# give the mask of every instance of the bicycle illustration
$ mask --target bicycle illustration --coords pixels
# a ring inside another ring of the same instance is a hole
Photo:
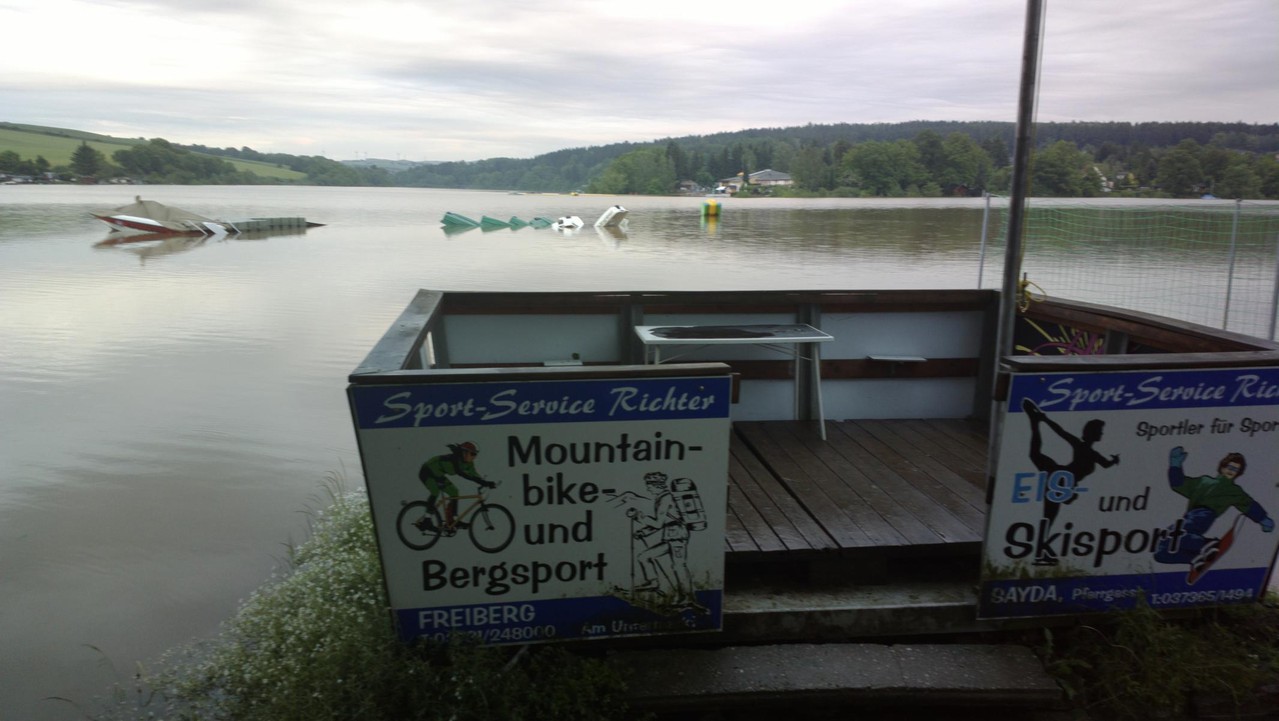
[[[405,502],[397,517],[396,527],[399,538],[408,547],[415,550],[426,550],[435,545],[442,536],[454,536],[459,529],[466,529],[473,544],[480,550],[487,553],[497,553],[505,549],[514,538],[515,522],[512,513],[504,506],[486,501],[486,489],[481,488],[476,494],[456,496],[457,501],[472,501],[456,515],[454,525],[448,528],[443,521],[442,507],[452,499],[446,496],[441,498],[434,504],[424,500]]]

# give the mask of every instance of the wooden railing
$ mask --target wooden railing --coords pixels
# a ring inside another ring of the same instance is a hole
[[[383,379],[401,374],[499,372],[503,369],[544,367],[546,373],[583,374],[594,368],[644,364],[644,349],[633,331],[635,325],[722,322],[728,323],[795,322],[812,324],[835,336],[835,342],[824,344],[820,369],[829,413],[833,397],[836,417],[903,417],[882,414],[886,399],[903,395],[872,384],[945,384],[954,395],[956,382],[971,384],[971,406],[958,414],[985,418],[997,373],[994,332],[1000,294],[991,290],[552,292],[446,292],[421,290],[351,376],[353,382],[375,373]],[[1019,369],[1072,370],[1088,367],[1129,368],[1199,365],[1217,367],[1275,363],[1279,356],[1279,343],[1143,313],[1087,303],[1053,299],[1032,304],[1023,316],[1041,326],[1053,324],[1097,335],[1102,355],[1017,356],[1003,360]],[[812,395],[807,379],[795,379],[796,365],[781,357],[744,355],[719,357],[705,354],[690,359],[701,362],[728,361],[744,383],[795,382],[801,395]],[[867,415],[856,415],[839,406],[840,396],[857,397]],[[875,388],[879,398],[863,404],[857,389]]]

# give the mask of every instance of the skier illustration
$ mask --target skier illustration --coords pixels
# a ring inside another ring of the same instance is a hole
[[[1244,455],[1236,452],[1228,453],[1218,464],[1216,475],[1187,477],[1183,466],[1189,454],[1179,445],[1170,450],[1168,476],[1170,489],[1187,499],[1187,507],[1182,519],[1169,528],[1169,535],[1157,544],[1154,560],[1167,564],[1190,564],[1186,582],[1193,585],[1232,546],[1245,518],[1257,523],[1264,533],[1273,532],[1275,524],[1262,506],[1235,482],[1244,473],[1247,465]],[[1205,535],[1219,516],[1232,506],[1240,512],[1231,526],[1220,538],[1210,538]]]
[[[1097,467],[1109,468],[1119,463],[1121,458],[1117,454],[1106,457],[1092,447],[1101,440],[1105,423],[1099,419],[1092,419],[1085,423],[1081,437],[1076,437],[1050,418],[1028,398],[1021,403],[1031,425],[1029,457],[1034,466],[1049,479],[1062,472],[1068,474],[1065,478],[1068,487],[1052,489],[1045,494],[1043,512],[1045,534],[1050,531],[1062,505],[1071,503],[1079,496],[1074,492]],[[1041,425],[1046,425],[1071,446],[1072,455],[1070,461],[1064,465],[1044,453]],[[1034,565],[1056,566],[1059,559],[1046,553],[1035,559]],[[1063,500],[1055,500],[1053,491],[1069,493]]]

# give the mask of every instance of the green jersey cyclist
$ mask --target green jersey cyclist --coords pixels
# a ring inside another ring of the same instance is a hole
[[[455,521],[458,503],[458,490],[449,476],[457,476],[472,481],[485,488],[495,488],[496,484],[488,481],[479,475],[474,463],[479,450],[475,443],[469,441],[459,444],[448,444],[449,453],[433,457],[423,463],[419,471],[419,478],[430,494],[428,502],[433,508],[441,493],[449,499],[444,510],[444,531],[448,532],[468,528],[468,523]],[[428,528],[433,524],[428,516],[422,519],[423,528]]]

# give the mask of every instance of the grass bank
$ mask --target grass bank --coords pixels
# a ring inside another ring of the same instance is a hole
[[[98,718],[263,721],[367,720],[374,721],[529,719],[611,719],[625,716],[621,676],[602,659],[571,654],[558,647],[484,648],[463,644],[406,646],[393,636],[367,501],[363,493],[335,494],[331,506],[314,515],[310,538],[293,550],[290,567],[252,595],[216,638],[173,651],[139,675],[133,688],[117,688]]]

